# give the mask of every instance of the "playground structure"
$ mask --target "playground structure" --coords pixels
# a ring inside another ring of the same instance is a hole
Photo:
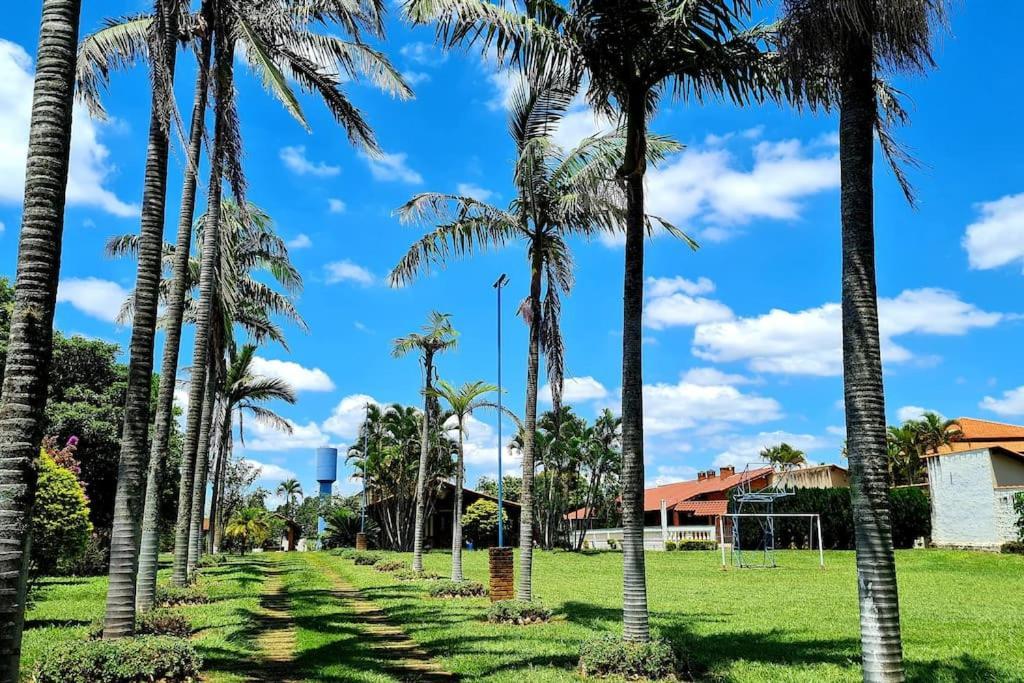
[[[734,511],[719,518],[719,534],[723,569],[727,567],[725,518],[730,520],[731,541],[730,546],[731,564],[737,568],[777,568],[776,553],[776,520],[783,518],[806,518],[809,524],[808,539],[813,550],[815,531],[817,536],[820,566],[824,569],[824,559],[820,515],[812,513],[775,513],[775,502],[781,499],[793,495],[794,491],[789,487],[785,469],[778,469],[765,487],[754,489],[755,478],[744,477],[732,493]],[[754,548],[744,548],[743,531],[751,524],[757,524],[759,542]],[[764,467],[763,463],[746,464],[745,473],[752,468]]]
[[[322,502],[326,502],[331,496],[333,483],[337,480],[337,463],[338,453],[337,448],[329,447],[322,447],[316,449],[316,475],[319,486],[319,496]],[[326,522],[322,514],[318,516],[317,525],[318,538],[325,532]],[[321,505],[321,512],[326,509],[326,505]]]

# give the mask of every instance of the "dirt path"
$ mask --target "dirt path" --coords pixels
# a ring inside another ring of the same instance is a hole
[[[285,592],[281,576],[282,569],[278,560],[268,561],[261,599],[261,613],[258,624],[259,633],[258,642],[260,657],[258,664],[260,668],[250,674],[249,681],[259,681],[289,683],[295,679],[289,678],[296,651],[296,635],[289,611],[289,600]]]
[[[388,663],[386,671],[404,683],[450,682],[459,680],[455,675],[444,670],[437,661],[421,648],[401,629],[388,621],[386,615],[382,610],[339,574],[321,556],[303,555],[331,584],[330,595],[343,603],[353,613],[355,621],[363,632],[365,641],[379,654],[380,658]]]

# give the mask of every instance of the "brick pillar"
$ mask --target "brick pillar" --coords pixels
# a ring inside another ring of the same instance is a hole
[[[357,533],[356,536],[355,546],[356,550],[365,551],[367,548],[367,539],[365,533]]]
[[[492,602],[515,599],[514,584],[513,549],[509,547],[491,547],[489,551],[489,594]]]

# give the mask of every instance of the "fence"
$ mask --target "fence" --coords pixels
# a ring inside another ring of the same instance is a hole
[[[716,528],[712,525],[688,526],[644,527],[644,546],[646,550],[664,550],[666,540],[676,542],[683,540],[717,540]],[[607,528],[605,529],[593,529],[574,532],[573,541],[579,540],[579,533],[583,534],[584,546],[596,549],[607,549],[611,547],[609,540],[620,548],[623,537],[623,528]]]

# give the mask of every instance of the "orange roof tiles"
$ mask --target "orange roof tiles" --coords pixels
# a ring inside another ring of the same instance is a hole
[[[718,493],[724,493],[746,481],[763,477],[772,472],[772,467],[764,467],[744,472],[736,473],[723,478],[721,474],[703,479],[678,482],[644,490],[644,511],[653,511],[660,510],[661,500],[665,500],[666,507],[671,509],[681,502],[690,500],[702,496]]]
[[[701,500],[697,501],[687,501],[681,502],[675,505],[674,509],[681,512],[690,512],[699,516],[721,516],[727,514],[728,508],[728,500]]]
[[[961,417],[956,419],[960,427],[961,435],[949,445],[940,447],[937,452],[925,454],[924,458],[947,454],[992,447],[1001,447],[1011,451],[1019,453],[1024,452],[1024,426],[1010,424],[972,418]]]

